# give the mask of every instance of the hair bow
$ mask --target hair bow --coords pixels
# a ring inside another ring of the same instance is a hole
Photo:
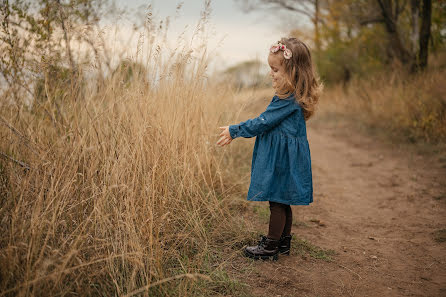
[[[283,50],[283,55],[285,59],[290,59],[292,56],[292,51],[286,47],[286,45],[279,42],[277,42],[271,46],[270,49],[271,52],[274,53],[280,50]]]

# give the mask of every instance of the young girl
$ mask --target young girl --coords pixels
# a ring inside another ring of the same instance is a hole
[[[322,88],[313,69],[310,51],[303,42],[295,38],[283,38],[278,42],[271,46],[268,58],[268,62],[271,69],[270,74],[275,95],[265,111],[256,118],[245,121],[235,125],[220,127],[222,130],[217,145],[223,146],[230,143],[234,139],[238,137],[250,138],[256,136],[252,159],[251,180],[247,199],[253,201],[269,201],[270,212],[269,231],[267,236],[262,235],[258,245],[246,247],[244,251],[246,256],[256,259],[272,259],[277,260],[279,254],[289,254],[291,241],[292,211],[290,205],[309,205],[313,200],[312,174],[310,152],[306,130],[306,121],[312,116]]]

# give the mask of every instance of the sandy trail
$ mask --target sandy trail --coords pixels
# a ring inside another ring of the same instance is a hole
[[[239,259],[241,265],[249,264],[251,269],[238,278],[250,286],[249,291],[256,296],[446,296],[446,243],[435,240],[435,231],[446,228],[446,165],[438,162],[438,157],[417,155],[407,149],[398,149],[391,145],[382,143],[371,137],[351,131],[349,136],[348,128],[330,127],[323,125],[311,125],[311,120],[307,130],[311,150],[315,201],[309,206],[293,206],[294,223],[292,234],[324,249],[331,249],[337,251],[332,262],[297,255],[283,256],[276,262],[253,261],[248,259]],[[260,233],[268,228],[266,222],[259,220],[257,226]]]

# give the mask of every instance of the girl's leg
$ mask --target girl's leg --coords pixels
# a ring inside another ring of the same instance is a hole
[[[280,203],[269,201],[270,207],[270,217],[269,228],[268,237],[275,240],[279,240],[284,230],[284,228],[286,221],[286,208],[285,210],[286,205]]]
[[[286,205],[285,209],[286,217],[285,223],[283,231],[282,236],[288,236],[291,234],[292,222],[292,210],[290,205]]]

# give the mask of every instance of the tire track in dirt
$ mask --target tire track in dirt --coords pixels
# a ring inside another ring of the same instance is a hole
[[[276,262],[254,261],[242,258],[238,264],[251,267],[240,280],[250,285],[249,291],[256,296],[446,296],[446,242],[435,241],[434,231],[446,229],[446,171],[434,157],[417,155],[411,151],[377,142],[374,138],[354,132],[347,138],[345,132],[319,124],[312,126],[310,121],[308,128],[308,138],[311,150],[315,201],[309,206],[293,206],[294,223],[292,232],[294,236],[308,241],[324,249],[332,249],[336,251],[332,262],[297,255],[283,256]],[[256,227],[258,231],[267,230],[267,225],[259,220]]]

